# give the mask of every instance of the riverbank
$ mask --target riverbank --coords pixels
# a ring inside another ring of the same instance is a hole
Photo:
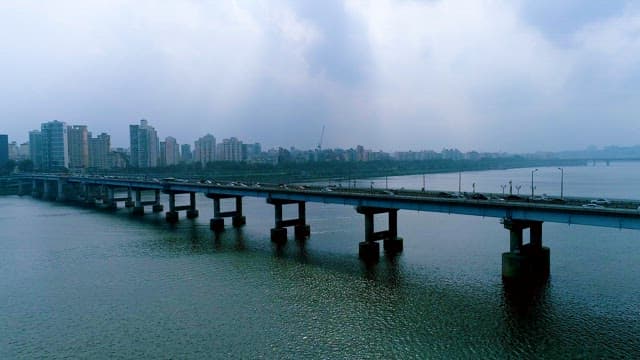
[[[203,167],[199,164],[183,164],[161,168],[145,169],[131,169],[103,172],[88,172],[95,175],[132,176],[145,176],[149,178],[162,178],[169,177],[195,179],[213,179],[223,181],[236,181],[282,183],[318,181],[342,181],[352,179],[361,179],[388,176],[394,176],[474,171],[491,170],[501,170],[519,168],[557,166],[581,166],[586,165],[586,160],[571,160],[557,159],[533,160],[515,156],[507,158],[466,160],[389,161],[349,162],[318,162],[270,164],[261,164],[218,162],[210,163]]]

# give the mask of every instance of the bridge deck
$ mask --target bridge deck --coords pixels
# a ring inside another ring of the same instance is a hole
[[[523,198],[508,200],[501,194],[484,194],[487,198],[476,199],[461,197],[454,197],[450,193],[429,191],[427,192],[403,190],[395,191],[361,188],[330,188],[318,186],[283,186],[263,184],[248,185],[239,183],[213,184],[173,181],[153,181],[136,179],[46,175],[28,175],[21,178],[55,181],[62,179],[69,183],[78,183],[124,187],[140,190],[161,190],[166,193],[172,192],[179,193],[189,192],[233,196],[244,196],[334,204],[374,207],[490,217],[528,220],[632,229],[640,229],[640,212],[638,208],[639,200],[619,200],[602,207],[584,207],[592,199],[572,197],[561,202]]]

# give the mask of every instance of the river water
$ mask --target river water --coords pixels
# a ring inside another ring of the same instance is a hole
[[[377,265],[366,265],[357,258],[358,242],[363,239],[364,221],[350,206],[307,204],[307,216],[313,235],[303,243],[290,239],[283,248],[270,243],[269,231],[273,223],[273,208],[262,199],[245,198],[244,207],[248,225],[237,231],[229,227],[218,237],[207,228],[213,211],[211,200],[198,196],[199,219],[182,219],[175,227],[166,223],[162,214],[148,214],[141,218],[130,216],[125,208],[112,212],[15,196],[0,197],[0,358],[289,358],[398,358],[435,359],[472,358],[640,358],[640,231],[544,223],[543,242],[551,248],[551,277],[545,285],[517,290],[504,287],[501,278],[501,253],[509,250],[508,233],[495,218],[399,211],[399,235],[404,238],[404,253],[394,258],[382,257]],[[640,198],[640,163],[613,163],[609,166],[566,167],[564,171],[564,194],[568,195],[619,198]],[[530,192],[531,169],[461,173],[461,189],[468,192],[476,182],[476,191],[500,192],[509,179],[523,194]],[[560,190],[560,170],[542,167],[533,175],[537,193],[558,194]],[[422,188],[422,175],[374,179],[374,187]],[[426,189],[458,191],[458,173],[426,176]]]

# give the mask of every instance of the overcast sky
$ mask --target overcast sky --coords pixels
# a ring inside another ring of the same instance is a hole
[[[640,143],[640,4],[631,1],[537,0],[484,1],[478,0],[358,0],[172,1],[50,1],[0,0],[0,133],[8,133],[11,141],[27,141],[27,132],[52,119],[89,126],[92,133],[110,132],[114,146],[128,146],[128,126],[146,117],[162,137],[173,136],[181,143],[190,143],[208,132],[220,139],[235,136],[247,142],[260,142],[265,146],[315,148],[325,125],[324,148],[362,145],[375,150],[436,149],[455,147],[464,150],[523,152],[539,150],[581,149],[589,145],[635,145]]]

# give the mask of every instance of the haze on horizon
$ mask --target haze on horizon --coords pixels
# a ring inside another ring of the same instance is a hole
[[[0,3],[0,73],[3,80],[0,88],[1,132],[9,134],[10,140],[27,141],[27,132],[54,118],[72,124],[85,124],[93,133],[109,132],[114,146],[128,146],[128,126],[146,117],[161,137],[174,136],[181,143],[190,143],[208,132],[220,139],[234,135],[247,142],[261,142],[264,147],[280,146],[315,147],[325,124],[324,148],[361,145],[376,150],[414,150],[456,147],[462,150],[522,152],[573,149],[614,144],[627,146],[639,144],[640,64],[640,4],[629,1],[528,0],[512,1],[435,0],[219,1],[5,1]]]

